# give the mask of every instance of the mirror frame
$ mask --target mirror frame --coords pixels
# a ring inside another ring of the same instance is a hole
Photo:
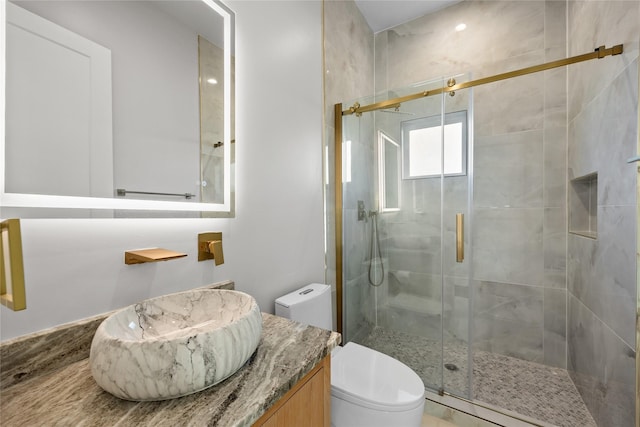
[[[11,193],[5,193],[5,186],[6,90],[6,4],[8,0],[0,0],[0,58],[0,174],[0,207],[86,209],[100,209],[123,210],[201,212],[231,212],[233,208],[231,201],[231,149],[224,150],[224,203],[196,203],[169,201],[107,198]],[[233,12],[218,0],[200,0],[224,18],[224,79],[225,83],[224,92],[224,147],[231,147],[232,83],[231,68],[235,21]]]

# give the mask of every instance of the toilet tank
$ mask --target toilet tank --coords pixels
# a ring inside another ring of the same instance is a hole
[[[325,329],[332,330],[332,318],[331,287],[328,285],[314,283],[303,287],[297,290],[276,299],[275,304],[275,314],[295,321]]]

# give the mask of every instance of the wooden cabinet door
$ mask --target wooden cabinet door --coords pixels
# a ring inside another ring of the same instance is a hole
[[[299,426],[312,427],[330,427],[330,354],[320,363],[291,390],[254,424],[254,427],[295,427]]]

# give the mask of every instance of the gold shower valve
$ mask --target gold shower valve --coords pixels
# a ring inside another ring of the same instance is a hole
[[[198,261],[213,259],[216,265],[224,264],[224,259],[222,243],[222,232],[207,232],[198,234]]]

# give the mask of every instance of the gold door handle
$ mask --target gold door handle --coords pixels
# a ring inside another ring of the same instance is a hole
[[[464,214],[460,213],[456,213],[456,262],[462,263],[464,259]]]

